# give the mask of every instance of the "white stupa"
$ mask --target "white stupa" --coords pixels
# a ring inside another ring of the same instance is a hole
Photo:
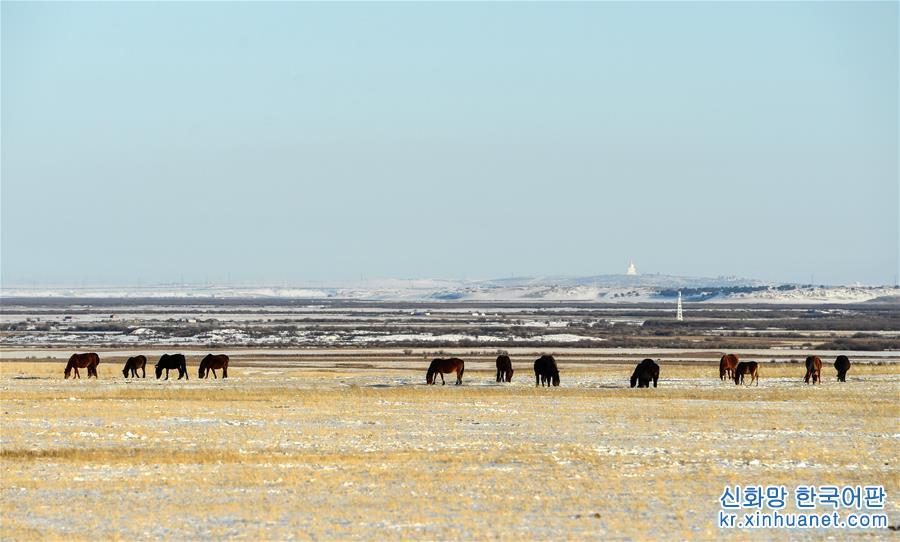
[[[626,275],[631,276],[635,276],[638,274],[636,270],[636,266],[632,260],[629,265],[626,272]]]

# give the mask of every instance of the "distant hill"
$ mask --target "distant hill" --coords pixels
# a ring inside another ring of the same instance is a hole
[[[673,302],[680,291],[685,302],[734,303],[853,303],[865,302],[897,303],[900,298],[900,288],[891,287],[841,286],[821,286],[766,283],[762,281],[733,277],[704,278],[663,275],[631,275],[618,274],[581,277],[558,276],[518,277],[484,280],[402,279],[373,280],[348,285],[279,287],[267,286],[189,286],[169,285],[135,288],[122,287],[66,288],[3,288],[0,292],[2,298],[140,298],[225,299],[234,298],[257,299],[331,299],[401,301],[509,301],[530,302],[553,301],[620,303],[651,302]]]

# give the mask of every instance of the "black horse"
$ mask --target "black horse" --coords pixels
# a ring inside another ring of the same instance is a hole
[[[750,375],[751,378],[750,383],[751,386],[755,380],[757,386],[758,386],[759,364],[755,361],[751,361],[747,362],[739,362],[734,372],[734,380],[736,385],[743,385],[745,375]]]
[[[834,363],[834,367],[837,371],[837,375],[838,381],[842,382],[846,382],[846,377],[847,373],[850,369],[851,363],[849,359],[846,355],[838,355]]]
[[[179,373],[179,381],[183,376],[186,380],[189,379],[186,366],[186,360],[184,355],[180,354],[168,355],[170,354],[163,354],[160,358],[155,367],[156,375],[157,380],[161,377],[163,369],[166,371],[166,376],[165,380],[169,380],[169,369],[177,369]]]
[[[511,360],[508,355],[499,355],[496,360],[496,382],[511,382],[514,370],[513,371]]]
[[[534,362],[534,369],[536,380],[536,387],[545,385],[549,387],[550,385],[559,386],[560,380],[558,367],[555,358],[549,355],[543,355]]]
[[[638,363],[630,379],[630,384],[631,388],[637,387],[640,388],[649,388],[649,384],[652,379],[653,387],[656,388],[658,382],[660,369],[658,364],[651,359],[647,358]]]

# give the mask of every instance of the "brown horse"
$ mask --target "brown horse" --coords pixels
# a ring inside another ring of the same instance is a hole
[[[744,381],[744,375],[748,373],[751,377],[751,381],[750,383],[752,386],[754,379],[756,382],[757,387],[758,383],[759,366],[757,362],[753,361],[747,362],[739,362],[734,371],[734,380],[736,385],[741,385]]]
[[[511,382],[514,370],[513,371],[511,360],[508,355],[499,355],[496,360],[496,382]]]
[[[97,365],[101,362],[97,353],[87,353],[79,354],[75,353],[70,357],[64,373],[65,379],[69,378],[73,369],[74,369],[74,378],[80,378],[78,368],[87,368],[88,372],[88,379],[92,376],[97,377]]]
[[[806,371],[804,378],[805,383],[809,384],[811,378],[813,384],[820,383],[822,363],[821,359],[817,356],[808,356],[805,361]]]
[[[734,371],[739,361],[738,357],[733,354],[726,354],[721,357],[719,369],[720,373],[720,380],[725,380],[726,376],[730,379],[733,379],[734,375]]]
[[[837,377],[839,382],[846,382],[846,377],[847,373],[850,369],[851,363],[849,359],[846,355],[838,355],[834,363],[834,366],[837,371]]]
[[[534,369],[536,380],[536,387],[546,385],[547,387],[554,386],[559,386],[560,382],[559,370],[555,358],[550,355],[543,355],[534,362]]]
[[[223,379],[227,377],[227,370],[229,361],[229,357],[226,355],[217,355],[207,354],[200,363],[198,374],[199,378],[207,378],[210,370],[215,378],[217,378],[215,371],[217,369],[221,369],[223,373]]]
[[[458,358],[451,358],[443,359],[437,358],[432,361],[427,371],[426,380],[427,384],[432,385],[436,383],[436,374],[440,374],[442,381],[442,385],[445,385],[443,374],[448,373],[456,372],[457,378],[456,385],[461,385],[464,368],[464,361]]]
[[[127,378],[130,376],[137,378],[137,369],[140,369],[142,373],[141,378],[145,378],[146,376],[145,369],[147,360],[144,355],[133,356],[128,358],[123,369],[123,376]]]

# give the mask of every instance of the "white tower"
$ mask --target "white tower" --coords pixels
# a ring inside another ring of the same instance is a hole
[[[681,292],[679,290],[678,295],[676,313],[676,320],[679,321],[683,321],[682,298]]]
[[[626,275],[631,276],[635,276],[638,274],[636,270],[635,264],[634,264],[632,260],[629,265],[626,272]]]

